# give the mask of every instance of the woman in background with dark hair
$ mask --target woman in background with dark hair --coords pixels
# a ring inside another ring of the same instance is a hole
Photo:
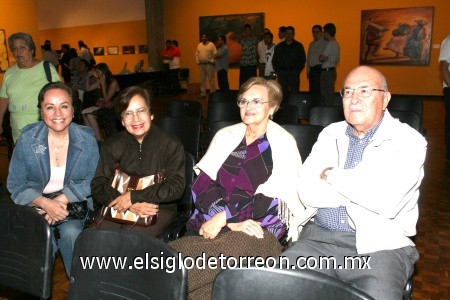
[[[99,121],[106,121],[108,125],[107,130],[107,136],[114,135],[117,131],[116,119],[112,110],[114,99],[116,98],[120,91],[118,83],[114,78],[108,66],[104,63],[99,63],[93,67],[92,71],[88,72],[88,78],[83,99],[83,108],[82,112],[84,124],[93,128],[96,138],[98,142],[103,142],[103,138],[98,125]],[[88,79],[94,76],[97,80],[93,81]]]
[[[130,211],[144,218],[158,214],[157,224],[147,227],[133,226],[132,230],[140,231],[156,237],[167,226],[174,220],[177,212],[177,205],[174,201],[181,197],[185,187],[185,157],[182,142],[175,136],[150,123],[153,118],[151,109],[150,96],[148,90],[135,86],[127,88],[120,93],[115,102],[114,109],[126,130],[122,131],[105,141],[101,148],[100,159],[95,176],[91,184],[93,199],[102,205],[112,207],[120,212]],[[142,190],[133,190],[122,194],[112,187],[110,183],[116,162],[121,164],[124,173],[141,177],[152,175],[165,169],[165,182],[157,183]],[[105,220],[101,221],[101,227],[130,229],[131,225],[124,225]],[[100,212],[96,219],[101,219]]]

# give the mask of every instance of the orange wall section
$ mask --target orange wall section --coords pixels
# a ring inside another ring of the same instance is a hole
[[[83,40],[88,46],[93,53],[93,47],[105,47],[105,56],[94,56],[97,63],[103,62],[107,64],[113,74],[119,73],[123,68],[125,63],[127,63],[127,68],[130,72],[134,72],[134,67],[140,59],[144,59],[144,68],[148,66],[148,54],[138,54],[138,45],[147,44],[146,29],[146,20],[139,20],[133,21],[94,25],[65,28],[42,30],[40,32],[40,40],[44,41],[48,38],[52,43],[52,48],[56,49],[60,49],[61,45],[67,43],[79,52],[78,41]],[[122,54],[122,46],[127,46],[134,45],[136,54]],[[107,46],[119,46],[119,55],[107,55]]]
[[[191,69],[191,82],[200,82],[200,73],[194,57],[196,47],[199,42],[199,17],[203,16],[265,12],[265,24],[275,35],[274,41],[278,42],[277,34],[279,25],[293,25],[296,30],[295,38],[303,44],[306,51],[312,39],[311,29],[314,24],[325,24],[332,21],[337,27],[336,37],[341,49],[341,61],[337,68],[338,76],[335,90],[339,90],[350,70],[359,65],[361,10],[429,6],[434,6],[434,16],[430,62],[429,66],[376,66],[387,77],[388,85],[392,93],[405,94],[432,95],[442,95],[442,83],[438,66],[439,49],[433,48],[433,44],[440,44],[445,37],[450,34],[450,19],[448,15],[450,8],[450,1],[436,0],[399,0],[383,1],[361,0],[357,1],[347,0],[336,1],[332,0],[285,0],[280,2],[268,0],[252,1],[231,0],[214,2],[213,6],[209,0],[190,0],[184,1],[164,0],[165,37],[179,40],[182,55],[181,60],[182,67],[187,67]],[[239,69],[229,69],[229,76],[230,85],[232,89],[238,89]],[[301,74],[301,91],[308,91],[308,82],[305,69]]]

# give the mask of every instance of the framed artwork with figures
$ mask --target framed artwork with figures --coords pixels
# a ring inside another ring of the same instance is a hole
[[[389,9],[366,10],[361,11],[361,31],[360,54],[360,64],[367,65],[429,65],[430,59],[430,52],[433,23],[434,6],[422,7]]]

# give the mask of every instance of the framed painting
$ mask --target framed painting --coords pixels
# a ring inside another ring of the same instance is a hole
[[[93,51],[94,56],[103,56],[105,55],[104,48],[105,47],[95,47],[93,48],[94,52]]]
[[[230,53],[229,57],[230,67],[237,67],[242,55],[242,48],[238,41],[242,36],[245,24],[249,24],[253,30],[253,36],[258,38],[262,35],[264,27],[264,13],[249,13],[247,14],[219,15],[215,16],[207,16],[199,17],[199,37],[200,39],[202,34],[207,34],[208,40],[214,43],[216,42],[218,37],[222,35],[226,36],[227,40],[226,44],[230,48]]]
[[[107,46],[107,51],[108,55],[117,55],[119,54],[119,50],[118,46],[109,46],[108,48]]]
[[[4,73],[9,67],[8,52],[7,50],[6,39],[7,41],[6,37],[5,30],[1,29],[0,30],[0,73]]]
[[[138,48],[139,54],[149,53],[148,52],[148,45],[146,44],[144,45],[139,45]]]
[[[125,54],[135,54],[135,46],[133,45],[129,45],[127,46],[122,46],[122,53]]]
[[[434,7],[421,7],[390,9],[368,10],[361,11],[361,26],[360,57],[360,64],[369,65],[429,65],[430,57],[431,40],[433,24]]]

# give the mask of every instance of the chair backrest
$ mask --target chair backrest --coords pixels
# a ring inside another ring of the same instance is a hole
[[[295,138],[299,152],[301,156],[302,161],[304,162],[311,152],[312,148],[316,142],[319,135],[322,131],[324,127],[319,125],[303,124],[299,124],[295,125],[281,125],[287,131]]]
[[[178,254],[175,250],[156,238],[144,233],[119,229],[91,228],[83,231],[78,237],[75,244],[69,290],[68,299],[185,299],[187,286],[187,271],[178,259]],[[87,258],[92,259],[90,266],[86,268]],[[103,260],[104,264],[100,266],[98,262]]]
[[[421,124],[422,124],[423,112],[423,101],[421,97],[420,96],[410,95],[396,95],[394,94],[389,102],[387,107],[389,111],[393,110],[400,111],[411,111],[416,113],[420,116],[421,120]]]
[[[213,123],[217,121],[241,121],[240,110],[235,101],[228,101],[226,102],[215,102],[208,105],[208,128]]]
[[[156,125],[171,133],[175,134],[179,138],[183,144],[185,150],[188,151],[197,157],[199,149],[200,133],[201,124],[199,119],[194,117],[163,117],[156,121]]]
[[[273,117],[273,121],[281,125],[284,124],[289,124],[293,125],[298,123],[298,109],[296,105],[286,104],[279,108],[279,110],[275,113]]]
[[[43,298],[49,298],[51,291],[51,282],[53,266],[52,252],[51,232],[50,228],[46,220],[33,208],[26,206],[11,204],[1,204],[0,210],[0,285],[8,287],[29,294]]]
[[[295,105],[298,109],[298,119],[301,120],[308,120],[309,118],[310,111],[313,106],[313,101],[312,96],[310,93],[306,92],[298,92],[300,93],[289,94],[287,101],[288,104]]]
[[[239,121],[238,121],[232,120],[234,121],[217,121],[212,123],[210,127],[210,131],[208,132],[209,136],[209,144],[213,138],[218,131],[223,128],[229,126],[239,123]]]
[[[252,299],[276,299],[291,300],[306,299],[311,300],[334,299],[359,300],[365,299],[368,300],[373,298],[356,288],[342,281],[315,271],[306,269],[296,269],[262,268],[250,267],[248,268],[237,268],[221,270],[215,278],[212,293],[212,299],[217,300]]]
[[[345,119],[342,107],[327,107],[319,106],[311,109],[310,114],[309,120],[309,124],[316,125],[320,125],[325,127],[335,122],[344,121]]]
[[[208,106],[210,103],[219,102],[228,102],[226,101],[232,102],[236,104],[238,91],[236,90],[231,90],[226,92],[222,91],[217,92],[211,92],[208,97]]]
[[[421,119],[419,115],[415,112],[411,111],[405,111],[389,110],[389,112],[392,116],[394,118],[398,119],[400,122],[405,123],[419,132],[421,132]]]
[[[181,68],[179,74],[179,80],[182,81],[186,81],[184,82],[188,83],[190,74],[189,68]]]
[[[191,117],[198,118],[199,121],[202,116],[202,106],[201,102],[190,100],[178,100],[172,101],[167,103],[167,106],[165,116],[168,117],[177,117],[175,118],[184,117]]]

